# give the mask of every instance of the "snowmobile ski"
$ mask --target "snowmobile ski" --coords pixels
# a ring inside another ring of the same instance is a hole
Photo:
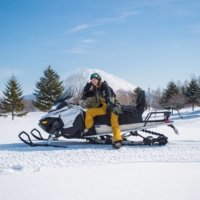
[[[26,144],[32,147],[39,147],[37,146],[44,147],[54,147],[63,148],[67,148],[67,146],[55,145],[50,144],[46,143],[46,144],[33,143],[29,135],[24,131],[23,131],[18,135],[21,140]],[[36,131],[41,135],[39,131],[36,129],[34,129],[30,132],[33,133],[31,132]],[[27,137],[25,140],[24,137]],[[35,137],[36,139],[39,137]],[[39,140],[41,140],[40,137]]]

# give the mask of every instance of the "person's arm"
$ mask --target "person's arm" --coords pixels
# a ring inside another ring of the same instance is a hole
[[[88,98],[89,97],[90,97],[94,96],[94,92],[93,92],[90,90],[92,85],[92,83],[90,82],[86,84],[83,90],[83,95],[81,99],[84,100]]]

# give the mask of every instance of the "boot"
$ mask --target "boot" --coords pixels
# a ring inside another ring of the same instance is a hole
[[[83,136],[85,137],[86,136],[90,136],[95,135],[93,136],[97,135],[94,125],[90,128],[89,128],[87,132],[86,133],[85,132]]]
[[[118,149],[120,149],[122,145],[122,143],[121,145],[122,141],[117,141],[113,143],[113,148]]]

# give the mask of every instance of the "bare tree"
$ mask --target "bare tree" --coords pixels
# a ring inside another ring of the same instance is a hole
[[[156,109],[155,110],[155,111],[159,109],[162,109],[162,105],[161,107],[160,102],[162,96],[162,92],[160,88],[159,87],[155,90],[152,90],[151,93],[152,97],[151,98],[151,104],[152,108]]]
[[[179,111],[183,108],[184,108],[188,100],[186,96],[182,94],[176,94],[174,95],[170,98],[168,102],[169,102],[170,106],[174,108],[173,109],[177,110],[178,113],[180,118],[184,118],[181,116],[180,115]]]
[[[128,92],[122,89],[118,90],[117,89],[116,94],[117,98],[120,103],[120,104],[125,105],[134,105],[135,101],[135,98],[132,92]]]
[[[36,112],[40,110],[36,108],[33,104],[31,99],[26,99],[28,100],[23,100],[23,103],[25,107],[25,110],[28,112]]]
[[[71,87],[72,95],[74,97],[74,101],[76,101],[76,102],[81,98],[84,86],[85,86],[87,81],[86,80],[82,74],[73,74],[69,76],[65,81],[64,86],[66,90],[67,88]]]

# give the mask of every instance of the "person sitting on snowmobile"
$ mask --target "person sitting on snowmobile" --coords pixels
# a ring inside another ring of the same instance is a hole
[[[85,128],[89,130],[84,134],[84,136],[88,136],[97,134],[95,130],[94,123],[94,117],[96,116],[105,115],[109,116],[110,119],[114,142],[113,145],[114,148],[118,149],[122,146],[121,145],[122,140],[121,133],[118,121],[118,115],[123,113],[120,103],[117,101],[116,96],[112,88],[108,85],[106,81],[101,82],[101,78],[99,74],[95,73],[93,73],[90,78],[91,82],[86,84],[83,91],[83,96],[80,100],[86,100],[87,97],[90,97],[95,96],[97,102],[99,106],[100,107],[94,108],[90,108],[86,110],[85,123]]]

